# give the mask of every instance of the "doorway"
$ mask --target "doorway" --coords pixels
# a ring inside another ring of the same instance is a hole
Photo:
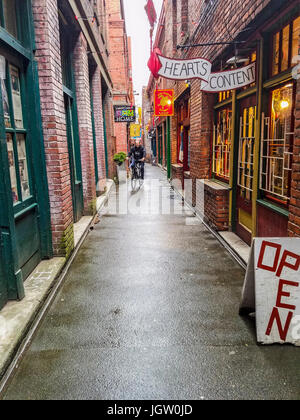
[[[78,131],[76,122],[74,118],[74,112],[76,112],[72,98],[66,94],[64,95],[65,101],[66,124],[67,134],[69,155],[70,173],[72,196],[73,210],[74,224],[79,221],[83,214],[83,191],[81,171],[80,154],[79,144]]]
[[[240,237],[249,245],[251,245],[252,237],[252,207],[253,185],[255,131],[256,121],[256,96],[252,96],[245,99],[241,100],[239,107],[240,111],[239,126],[238,154],[237,177],[237,190],[236,213],[236,234]]]

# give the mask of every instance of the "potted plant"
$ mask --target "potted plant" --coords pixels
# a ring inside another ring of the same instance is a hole
[[[126,182],[127,178],[127,172],[125,167],[125,163],[127,156],[128,155],[124,152],[120,152],[116,154],[115,154],[113,159],[114,161],[117,165],[117,170],[119,183],[122,182]]]

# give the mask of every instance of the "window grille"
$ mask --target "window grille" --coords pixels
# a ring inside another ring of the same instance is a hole
[[[245,108],[243,115],[240,119],[239,146],[238,169],[238,184],[241,188],[241,195],[245,198],[250,200],[252,195],[253,187],[253,177],[254,155],[255,131],[256,111],[256,107],[252,107],[248,108]]]
[[[260,189],[286,201],[290,198],[290,193],[289,189],[292,164],[292,155],[291,146],[293,143],[293,139],[294,133],[290,131],[290,118],[278,119],[274,122],[273,130],[272,127],[272,122],[270,117],[266,117],[263,113],[263,122],[261,140],[261,158],[260,181]],[[271,128],[274,134],[271,136]]]

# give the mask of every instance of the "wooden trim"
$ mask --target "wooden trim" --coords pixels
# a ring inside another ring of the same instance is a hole
[[[232,104],[233,99],[232,97],[228,99],[215,105],[214,108],[216,110],[218,110],[224,107]]]
[[[258,198],[259,190],[259,185],[260,153],[260,145],[261,131],[262,115],[263,87],[264,53],[264,39],[261,37],[259,49],[258,75],[257,98],[257,115],[254,148],[253,176],[252,208],[252,237],[255,237],[257,233],[257,207],[256,203]]]
[[[232,135],[231,142],[230,165],[230,175],[229,186],[230,190],[229,197],[229,228],[234,229],[235,227],[235,214],[234,216],[236,205],[236,198],[237,176],[237,163],[236,154],[238,142],[238,139],[236,135],[237,129],[236,131],[237,117],[236,119],[237,113],[237,93],[234,89],[231,101],[232,103]]]
[[[64,93],[71,98],[74,99],[74,93],[71,89],[67,88],[64,84],[63,87],[63,93]]]
[[[288,218],[289,216],[289,211],[286,209],[280,207],[275,204],[270,202],[263,199],[258,199],[257,202],[258,204],[267,208],[279,214]]]
[[[257,86],[253,86],[255,87],[252,87],[246,90],[241,92],[238,94],[237,95],[237,100],[240,100],[245,98],[249,96],[251,96],[257,93]]]
[[[28,49],[23,47],[20,42],[10,35],[6,30],[1,27],[0,28],[0,40],[4,45],[13,49],[18,53],[28,60],[32,60],[32,54],[31,50]]]
[[[289,69],[288,70],[284,72],[269,79],[263,83],[263,88],[266,89],[271,89],[276,86],[285,82],[290,82],[288,81],[292,80],[292,71],[293,70]]]

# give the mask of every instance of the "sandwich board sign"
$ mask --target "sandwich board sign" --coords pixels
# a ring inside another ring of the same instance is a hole
[[[256,311],[256,321],[257,341],[262,344],[287,343],[300,346],[300,238],[255,238],[252,245],[250,258],[245,279],[242,296],[242,302],[240,308],[240,315]]]

